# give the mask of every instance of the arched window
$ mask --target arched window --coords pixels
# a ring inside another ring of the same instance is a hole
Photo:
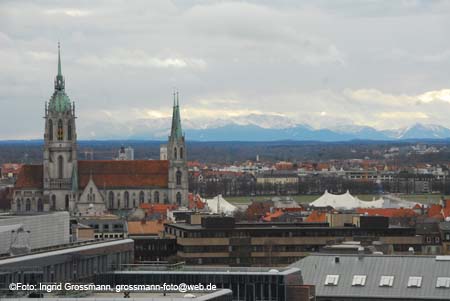
[[[159,203],[160,201],[159,191],[155,191],[154,194],[154,201],[155,203]]]
[[[51,142],[53,139],[53,121],[50,119],[48,122],[48,138]]]
[[[51,200],[51,208],[52,210],[56,210],[56,196],[54,195],[52,195]]]
[[[60,118],[58,121],[58,126],[57,139],[61,141],[62,140],[64,139],[63,122]]]
[[[32,200],[28,199],[26,201],[26,206],[25,210],[27,211],[31,211],[31,201]]]
[[[108,195],[109,204],[109,208],[111,209],[114,208],[114,194],[111,190]]]
[[[69,120],[68,126],[67,135],[68,139],[67,137],[68,140],[72,140],[72,125],[70,121]]]
[[[69,210],[69,195],[65,195],[65,210]]]
[[[43,203],[42,199],[38,199],[37,207],[37,211],[40,212],[44,211],[43,204]]]
[[[181,193],[179,192],[177,192],[176,197],[176,201],[179,207],[180,205],[181,207],[182,196],[181,198]]]
[[[129,208],[129,193],[130,192],[126,191],[125,190],[124,195],[125,208]]]
[[[144,201],[145,195],[143,191],[140,191],[139,196],[139,202],[140,204],[144,203]]]
[[[174,159],[177,159],[177,149],[178,148],[174,147]]]
[[[181,185],[182,179],[182,172],[178,170],[176,173],[176,185]]]
[[[58,158],[58,178],[62,179],[63,177],[63,166],[64,162],[63,162],[64,160],[62,156],[60,155]]]
[[[180,160],[181,159],[183,159],[184,153],[183,155],[184,151],[183,147],[181,147],[179,153]]]

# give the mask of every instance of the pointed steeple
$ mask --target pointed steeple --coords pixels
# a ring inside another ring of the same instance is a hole
[[[58,74],[56,75],[61,76],[62,76],[61,65],[60,50],[60,42],[58,42]]]
[[[49,112],[60,112],[58,113],[67,112],[71,112],[72,108],[71,107],[71,103],[69,98],[65,92],[65,82],[64,78],[62,74],[61,61],[61,57],[60,44],[58,41],[58,70],[54,83],[54,92],[49,102],[48,108]]]
[[[60,48],[60,44],[58,41],[58,72],[55,81],[55,90],[62,91],[65,89],[65,85],[64,80],[62,73],[61,62]]]
[[[179,106],[179,94],[178,92],[174,92],[174,101],[172,119],[171,138],[174,139],[178,139],[182,137],[181,119],[180,115]]]

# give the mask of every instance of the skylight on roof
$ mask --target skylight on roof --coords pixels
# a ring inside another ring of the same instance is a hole
[[[338,284],[339,276],[340,275],[328,275],[326,276],[325,285],[328,286],[336,286]]]
[[[450,277],[438,277],[437,280],[436,284],[436,288],[450,288]]]
[[[365,275],[354,275],[353,277],[352,286],[364,286],[366,281],[367,276]]]
[[[394,276],[386,276],[382,275],[380,281],[379,286],[382,287],[391,287],[393,286]]]
[[[421,287],[422,277],[420,276],[411,276],[410,278],[409,276],[408,285],[406,286],[410,287],[414,287],[419,288]]]

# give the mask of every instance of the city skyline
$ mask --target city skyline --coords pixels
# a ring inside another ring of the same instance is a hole
[[[148,137],[166,135],[171,113],[171,94],[174,87],[180,89],[183,121],[186,130],[218,127],[229,124],[258,125],[264,128],[283,128],[305,123],[315,128],[334,128],[365,125],[382,130],[406,127],[418,123],[450,126],[446,113],[450,108],[450,92],[446,70],[450,67],[450,56],[448,39],[450,4],[439,1],[406,1],[400,2],[380,1],[362,4],[352,1],[335,3],[325,1],[313,2],[253,2],[211,1],[136,2],[131,6],[125,6],[124,2],[63,2],[46,1],[38,4],[6,1],[0,4],[0,60],[4,71],[0,77],[0,103],[5,111],[0,122],[0,139],[40,139],[43,126],[43,104],[50,98],[56,72],[57,42],[61,40],[63,68],[68,94],[78,107],[80,140],[110,137],[116,131],[125,139],[137,128],[156,128]]]

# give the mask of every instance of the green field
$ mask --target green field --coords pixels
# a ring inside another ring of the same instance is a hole
[[[401,198],[406,200],[413,201],[426,204],[434,203],[438,203],[442,196],[438,194],[420,194],[415,195],[397,195]],[[232,203],[237,204],[248,204],[254,201],[261,201],[270,199],[275,196],[241,196],[237,197],[225,197],[226,200]],[[319,195],[292,195],[288,196],[294,199],[300,203],[309,203],[315,200],[321,196]],[[355,195],[360,199],[364,201],[370,201],[374,199],[380,197],[377,195],[370,194],[368,195]],[[446,199],[450,198],[450,196],[446,196]],[[284,196],[278,196],[281,197],[286,197]]]

